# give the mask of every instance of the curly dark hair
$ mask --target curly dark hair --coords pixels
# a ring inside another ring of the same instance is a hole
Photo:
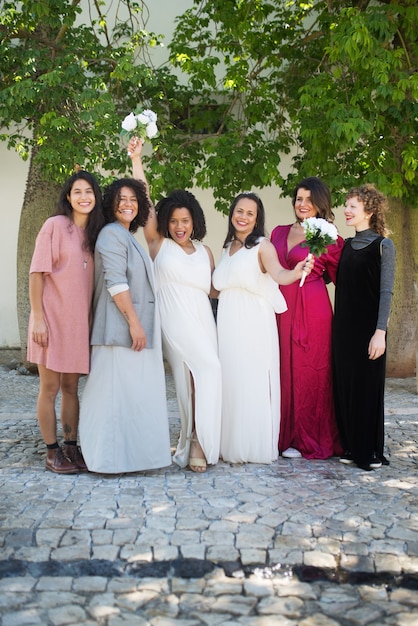
[[[294,209],[298,192],[301,188],[311,192],[311,199],[314,206],[318,213],[318,217],[326,220],[329,222],[333,222],[335,217],[332,208],[331,194],[327,185],[317,177],[308,177],[301,180],[294,189],[292,200],[292,204]]]
[[[378,234],[385,237],[390,233],[386,225],[386,221],[385,214],[388,210],[388,202],[386,197],[372,184],[364,184],[364,185],[350,189],[346,196],[346,201],[353,197],[357,198],[359,202],[363,203],[365,212],[371,215],[369,223],[369,227]]]
[[[147,221],[151,207],[151,202],[147,193],[145,184],[141,181],[130,178],[123,178],[114,181],[105,188],[103,195],[103,206],[105,219],[106,223],[111,223],[117,221],[116,215],[116,211],[119,207],[121,195],[121,188],[128,187],[135,194],[138,204],[138,213],[129,226],[129,231],[135,233],[140,226],[144,226]]]
[[[175,209],[186,208],[189,212],[191,216],[193,225],[193,230],[190,238],[200,242],[206,235],[206,223],[204,213],[200,204],[196,198],[192,193],[185,190],[178,189],[172,191],[167,197],[163,198],[157,203],[156,208],[158,228],[158,232],[165,238],[172,238],[169,232],[169,223],[172,215]]]
[[[61,190],[56,209],[55,215],[66,215],[73,223],[73,210],[69,200],[69,196],[73,186],[78,180],[84,180],[92,187],[95,198],[95,206],[88,216],[85,231],[85,240],[82,247],[93,254],[97,237],[105,222],[102,204],[102,194],[98,183],[93,174],[83,170],[79,170],[66,180]]]
[[[244,244],[246,248],[251,248],[255,246],[259,237],[265,237],[265,212],[263,204],[259,196],[253,192],[242,192],[236,196],[231,205],[229,210],[228,223],[228,231],[223,245],[224,249],[228,244],[230,242],[236,238],[235,228],[232,224],[232,217],[235,209],[240,200],[244,198],[247,198],[254,201],[257,207],[257,214],[256,223],[254,229],[246,238]]]

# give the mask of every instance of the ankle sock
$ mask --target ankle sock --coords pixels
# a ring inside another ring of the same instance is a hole
[[[77,445],[77,441],[68,441],[64,440],[64,444],[67,445],[71,445],[75,446]]]
[[[47,444],[47,449],[56,449],[60,447],[58,443],[56,442],[53,444]]]

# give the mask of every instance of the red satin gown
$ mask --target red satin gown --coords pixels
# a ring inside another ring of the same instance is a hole
[[[282,452],[291,447],[299,450],[304,458],[313,459],[324,459],[342,453],[334,412],[332,388],[331,341],[333,311],[324,278],[326,274],[335,284],[337,267],[344,242],[339,236],[337,242],[329,246],[326,253],[315,259],[314,268],[301,288],[298,282],[285,286],[280,286],[288,307],[287,311],[277,316],[280,350],[281,404],[281,419],[278,451]],[[288,251],[287,240],[291,225],[275,227],[271,236],[271,240],[277,251],[280,262],[285,269],[293,269],[298,262],[307,257],[308,249],[298,244]]]

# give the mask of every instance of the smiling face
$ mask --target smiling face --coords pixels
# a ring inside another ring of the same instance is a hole
[[[357,197],[353,196],[347,200],[345,205],[344,214],[347,226],[354,226],[356,231],[359,232],[368,229],[370,222],[370,218],[372,214],[365,211],[363,202],[359,201]]]
[[[72,185],[70,192],[66,197],[72,208],[74,222],[76,223],[85,221],[87,217],[94,209],[96,201],[93,187],[91,185],[86,179],[79,178]]]
[[[185,246],[189,244],[193,230],[193,222],[191,214],[186,207],[174,209],[168,222],[168,231],[171,238],[178,244],[182,246]]]
[[[243,241],[245,240],[248,235],[252,233],[256,225],[257,219],[257,204],[253,199],[245,197],[240,198],[235,207],[231,219],[231,223],[235,231],[236,237]]]
[[[294,208],[297,220],[300,222],[308,218],[315,217],[318,215],[318,211],[314,205],[311,196],[311,191],[307,189],[300,187],[297,191],[295,199]]]
[[[117,221],[128,230],[131,223],[138,214],[138,201],[134,190],[129,187],[125,186],[120,189],[119,197],[117,200],[117,205],[115,209],[115,216]]]

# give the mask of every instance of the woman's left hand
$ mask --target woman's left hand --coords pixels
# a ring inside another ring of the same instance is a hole
[[[146,348],[146,335],[144,330],[142,326],[138,320],[134,320],[129,324],[129,329],[132,340],[132,344],[131,349],[135,351],[140,351]]]
[[[371,339],[369,343],[368,350],[368,355],[370,360],[376,360],[384,354],[386,347],[386,332],[382,330],[377,329]]]

